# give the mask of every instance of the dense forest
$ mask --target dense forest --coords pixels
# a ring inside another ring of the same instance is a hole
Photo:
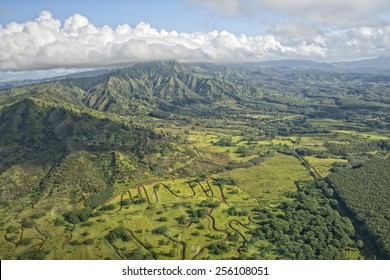
[[[292,200],[285,202],[273,209],[255,209],[255,213],[254,220],[256,220],[259,226],[253,233],[254,239],[267,240],[271,245],[264,248],[260,247],[259,250],[264,258],[267,258],[268,254],[275,254],[277,258],[286,259],[347,259],[348,250],[356,245],[362,247],[362,240],[355,240],[355,231],[351,221],[347,218],[341,216],[337,210],[336,206],[339,202],[332,198],[333,191],[328,188],[326,183],[322,181],[306,184],[297,192],[291,195]]]
[[[328,176],[328,181],[342,201],[345,207],[351,211],[359,226],[368,236],[371,241],[375,244],[378,249],[380,255],[377,257],[390,259],[390,211],[390,158],[387,159],[374,159],[357,168],[344,170],[335,173]]]

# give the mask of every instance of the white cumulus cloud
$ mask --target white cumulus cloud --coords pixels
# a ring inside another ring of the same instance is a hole
[[[258,36],[236,35],[227,31],[180,33],[175,31],[157,30],[144,21],[133,27],[126,24],[118,25],[115,29],[107,26],[97,27],[90,23],[86,17],[76,14],[68,18],[62,23],[47,11],[43,11],[36,20],[23,23],[13,22],[0,27],[0,71],[14,71],[38,69],[65,68],[82,68],[125,65],[137,61],[175,59],[182,61],[240,62],[284,58],[335,59],[363,57],[378,55],[390,55],[390,26],[371,27],[365,26],[319,34],[310,38],[301,39],[285,37],[281,39],[277,36],[272,35]],[[225,0],[231,3],[232,11],[239,0]]]

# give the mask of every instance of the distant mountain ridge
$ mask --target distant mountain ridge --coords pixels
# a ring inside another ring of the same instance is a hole
[[[252,67],[261,68],[267,68],[271,67],[278,68],[303,69],[308,69],[335,72],[379,73],[390,73],[390,57],[379,57],[367,59],[350,61],[328,62],[321,62],[308,60],[292,59],[272,60],[268,61],[228,64],[218,64],[221,68],[226,67],[235,69]],[[112,72],[122,72],[132,66],[116,69],[109,68],[75,73],[63,76],[58,76],[49,78],[35,79],[18,80],[6,82],[0,82],[0,89],[5,89],[29,85],[49,82],[59,80],[77,78],[95,77],[101,75],[108,74]],[[208,67],[214,71],[216,69],[217,65],[209,63],[190,63],[190,65],[200,65],[203,71]],[[167,61],[161,61],[157,62],[144,62],[136,63],[137,66],[145,65],[145,67],[156,66],[160,63],[164,64]],[[184,67],[178,67],[176,63],[176,70],[184,71]],[[164,71],[173,69],[166,68]],[[188,65],[187,63],[179,65]]]
[[[4,82],[0,82],[0,90],[5,89],[24,86],[28,85],[45,83],[53,81],[62,80],[60,79],[79,78],[93,77],[97,76],[110,73],[113,69],[101,69],[97,70],[93,70],[80,72],[66,75],[62,75],[48,78],[36,79],[26,79],[11,81]]]

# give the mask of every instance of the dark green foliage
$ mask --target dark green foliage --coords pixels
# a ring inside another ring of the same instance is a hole
[[[240,146],[236,151],[236,154],[237,152],[240,156],[244,157],[252,155],[252,152],[248,148],[244,146]]]
[[[43,260],[47,254],[48,252],[44,250],[38,249],[32,249],[24,252],[16,258],[19,260]]]
[[[185,225],[187,222],[187,216],[183,215],[180,216],[174,219],[181,225]]]
[[[113,210],[117,207],[113,204],[106,204],[108,205],[104,205],[99,208],[100,210],[105,211],[109,210]]]
[[[107,240],[111,243],[115,242],[118,239],[122,240],[123,242],[127,242],[131,240],[131,236],[129,232],[124,228],[122,227],[118,227],[118,228],[111,230],[106,237]]]
[[[22,218],[20,222],[21,226],[24,228],[33,228],[35,224],[32,220],[26,218]]]
[[[137,204],[143,204],[147,202],[147,199],[145,198],[140,198],[136,200],[132,203]]]
[[[344,204],[354,215],[358,223],[367,233],[370,239],[375,245],[377,251],[383,258],[390,259],[390,217],[389,213],[390,205],[390,159],[374,159],[364,164],[362,167],[353,169],[346,169],[328,176],[329,181]]]
[[[240,210],[236,209],[233,205],[233,207],[229,207],[227,211],[227,214],[231,216],[246,216],[250,213],[246,210]]]
[[[381,140],[379,141],[366,141],[352,142],[347,144],[329,143],[325,143],[325,145],[329,151],[333,154],[338,155],[345,155],[349,153],[358,153],[369,152],[377,150],[382,150],[389,151],[390,149],[390,141]]]
[[[216,207],[221,203],[218,200],[208,199],[203,201],[198,205],[201,207],[207,207],[212,208]]]
[[[69,242],[69,245],[73,246],[77,246],[81,244],[80,243],[78,240],[73,240]]]
[[[8,226],[6,230],[8,234],[9,233],[14,233],[18,231],[19,229],[19,228],[13,225],[9,225],[11,226]]]
[[[54,220],[54,225],[57,226],[62,226],[66,225],[66,222],[64,220],[57,218]]]
[[[231,234],[228,238],[229,241],[234,242],[238,241],[240,238],[239,234],[235,233],[233,234]]]
[[[18,243],[18,245],[22,246],[26,246],[31,244],[32,242],[32,238],[25,238],[21,239]]]
[[[204,217],[208,214],[208,209],[206,208],[201,208],[199,209],[189,209],[186,211],[192,221],[196,221]]]
[[[78,223],[87,221],[91,216],[92,214],[92,209],[88,208],[86,208],[84,209],[71,211],[64,214],[63,213],[64,220],[70,223],[74,224],[78,224]]]
[[[90,245],[94,244],[94,239],[90,238],[85,240],[81,243],[84,245]]]
[[[267,153],[257,156],[254,158],[248,161],[255,165],[259,165],[265,161],[268,157],[273,157],[275,153],[273,152],[275,151],[268,151]]]
[[[107,201],[108,199],[112,197],[114,190],[112,187],[108,187],[102,191],[94,194],[85,199],[84,204],[86,207],[95,208],[101,205]]]
[[[229,247],[224,243],[219,243],[217,244],[212,244],[207,247],[208,250],[211,254],[216,255],[221,255],[221,254],[229,252]]]
[[[168,219],[165,217],[158,217],[160,218],[156,219],[156,221],[162,222],[166,222]]]
[[[230,137],[222,137],[224,138],[220,138],[216,143],[215,141],[214,145],[219,146],[232,146],[236,145],[232,142],[232,138]]]
[[[155,234],[165,234],[168,230],[168,228],[164,226],[160,227],[157,228],[152,230],[152,233]]]
[[[136,249],[130,252],[125,254],[126,259],[133,260],[146,260],[153,259],[151,255],[147,253],[145,253],[140,249]]]
[[[31,219],[38,219],[46,215],[46,213],[44,212],[37,212],[30,216]]]
[[[354,227],[349,219],[341,216],[336,210],[331,207],[330,201],[326,196],[323,191],[313,184],[308,184],[291,197],[295,199],[284,203],[272,210],[259,210],[257,218],[259,227],[252,232],[253,236],[258,239],[262,239],[270,241],[275,247],[275,252],[281,259],[345,259],[347,250],[354,247]]]
[[[220,186],[227,185],[232,185],[232,186],[236,185],[236,183],[232,178],[228,177],[229,178],[222,177],[220,178],[216,178],[212,181],[214,182],[218,185]]]
[[[122,206],[127,206],[131,204],[131,200],[129,199],[125,199],[121,201],[120,204]],[[137,200],[137,203],[135,201],[135,204],[140,204],[142,202],[138,202],[141,200]]]

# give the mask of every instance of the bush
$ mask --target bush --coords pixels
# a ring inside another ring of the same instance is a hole
[[[90,238],[85,240],[84,240],[82,244],[85,245],[90,245],[94,243],[94,239]]]
[[[35,224],[34,223],[32,220],[24,218],[22,218],[22,220],[20,222],[22,227],[25,228],[33,228]]]
[[[117,207],[113,204],[107,204],[109,205],[104,205],[100,207],[100,210],[105,211],[109,210],[113,210]]]
[[[107,240],[111,243],[115,242],[118,239],[122,240],[123,242],[127,242],[131,240],[131,238],[130,234],[127,230],[122,227],[120,227],[110,231],[106,237]]]
[[[147,202],[146,198],[141,198],[139,199],[134,201],[134,204],[142,204]]]
[[[212,208],[216,207],[221,203],[217,200],[207,199],[203,201],[198,205],[201,207],[205,207]]]
[[[37,219],[46,215],[45,214],[44,212],[36,212],[38,213],[35,213],[29,217],[32,219]]]
[[[129,199],[125,199],[121,201],[120,204],[122,206],[127,206],[131,204],[131,200]]]
[[[11,226],[8,226],[6,230],[7,230],[7,233],[14,233],[18,231],[19,229],[19,228],[13,225],[9,225]]]
[[[45,255],[49,252],[42,250],[37,249],[33,249],[23,253],[16,258],[19,260],[41,260],[45,258]]]
[[[227,253],[229,251],[229,247],[224,243],[221,243],[217,244],[212,244],[207,247],[207,248],[211,254],[215,255],[219,255],[223,253]]]
[[[32,240],[32,238],[25,238],[21,239],[18,243],[18,245],[22,246],[26,246],[30,244],[31,244]]]
[[[162,222],[166,222],[168,219],[165,217],[158,217],[160,218],[156,219],[156,221]]]
[[[182,215],[174,219],[181,225],[183,225],[187,223],[187,217],[184,215]]]
[[[157,228],[152,230],[152,233],[155,234],[165,234],[168,230],[168,228],[164,226],[160,227]]]
[[[63,213],[64,220],[70,223],[74,224],[78,224],[78,223],[87,221],[91,216],[92,212],[92,209],[88,208],[86,208],[84,209],[71,211],[64,214]]]

